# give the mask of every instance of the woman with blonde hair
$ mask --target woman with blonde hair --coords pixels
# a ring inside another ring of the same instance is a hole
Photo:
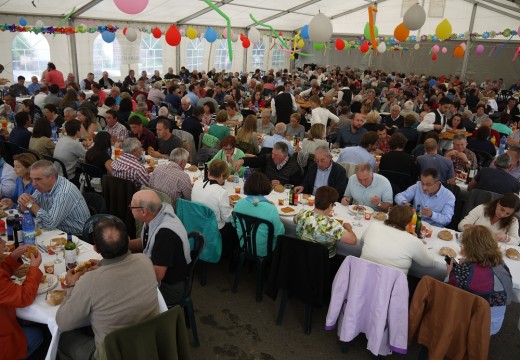
[[[237,147],[246,153],[257,155],[259,147],[257,137],[257,117],[254,115],[248,115],[245,120],[243,125],[238,131],[236,137]]]
[[[380,115],[378,111],[372,110],[366,115],[366,121],[364,125],[362,126],[368,131],[372,131],[376,132],[377,130],[377,126],[379,125],[380,121]]]
[[[453,258],[447,268],[447,270],[450,284],[458,287],[482,297],[489,302],[491,309],[491,335],[497,334],[503,323],[506,306],[510,304],[512,295],[512,278],[509,269],[504,263],[502,253],[497,241],[491,232],[487,227],[480,225],[475,225],[466,229],[463,233],[460,242],[463,259],[458,264]]]
[[[328,142],[325,139],[325,126],[321,123],[317,123],[312,125],[310,129],[308,134],[308,138],[302,139],[301,146],[302,150],[308,154],[314,154],[317,147],[322,145],[328,146]]]

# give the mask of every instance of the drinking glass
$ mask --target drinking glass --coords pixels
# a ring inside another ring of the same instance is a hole
[[[204,162],[199,162],[197,166],[200,171],[203,172],[205,167]]]
[[[56,243],[55,243],[53,247],[53,251],[55,252],[55,258],[54,263],[57,264],[61,263],[62,261],[59,257],[59,253],[61,253],[63,249],[63,245]]]
[[[355,215],[354,219],[358,221],[352,224],[354,225],[352,226],[362,226],[362,225],[359,221],[362,218],[359,216],[363,214],[363,212],[356,209],[355,211]],[[353,203],[354,207],[359,206],[360,204],[358,201],[354,200]]]

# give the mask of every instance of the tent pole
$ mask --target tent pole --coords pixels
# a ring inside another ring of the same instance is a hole
[[[180,46],[176,46],[175,49],[176,67],[176,74],[180,74],[180,70],[181,66],[180,61],[181,63],[181,55]]]
[[[466,74],[469,60],[469,55],[471,43],[471,35],[473,31],[476,13],[478,3],[476,1],[473,5],[470,23],[469,28],[469,34],[466,46],[466,52],[465,50],[464,55],[463,62],[461,72],[461,81],[465,81]]]
[[[69,36],[70,49],[71,49],[70,55],[72,59],[72,71],[79,80],[80,77],[78,65],[77,50],[76,37],[76,33],[74,33]],[[69,22],[69,27],[74,27],[74,20],[70,18],[69,17],[68,24]]]

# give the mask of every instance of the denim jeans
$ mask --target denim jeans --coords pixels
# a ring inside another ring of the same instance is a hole
[[[43,337],[43,333],[41,329],[37,327],[27,326],[22,326],[22,328],[25,334],[27,345],[27,355],[28,357],[36,351],[43,342],[44,338]]]

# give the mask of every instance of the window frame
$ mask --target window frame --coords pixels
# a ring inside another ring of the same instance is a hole
[[[31,32],[21,32],[16,34],[11,43],[11,53],[13,76],[15,83],[18,76],[25,76],[26,82],[30,82],[32,76],[38,77],[39,81],[42,81],[41,76],[43,72],[47,69],[47,65],[51,60],[49,43],[46,37],[42,34],[35,34]],[[21,41],[27,48],[14,48],[18,41]],[[24,63],[23,58],[30,59]],[[31,68],[34,63],[36,64],[35,68]],[[39,44],[43,45],[43,46],[34,47]],[[43,54],[35,55],[43,52]]]

